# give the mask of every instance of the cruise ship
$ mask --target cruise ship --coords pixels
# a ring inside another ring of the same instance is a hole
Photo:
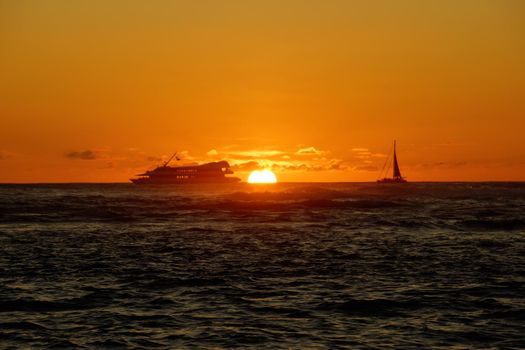
[[[136,178],[129,179],[136,184],[177,184],[200,183],[236,183],[242,180],[238,179],[240,178],[225,176],[233,174],[229,164],[227,161],[212,162],[200,165],[180,166],[167,166],[176,155],[175,153],[167,162],[153,170],[138,174]]]

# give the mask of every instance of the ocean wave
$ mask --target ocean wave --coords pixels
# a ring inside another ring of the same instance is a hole
[[[510,231],[521,230],[525,229],[525,218],[492,218],[490,219],[472,219],[462,220],[459,224],[467,229],[471,229],[493,231]]]
[[[402,301],[383,299],[350,299],[343,302],[337,302],[321,303],[315,310],[322,311],[342,312],[349,315],[360,316],[396,317],[402,317],[406,311],[411,311],[419,309],[423,307],[422,303],[416,300]]]
[[[372,184],[280,184],[270,187],[241,186],[230,189],[204,191],[198,187],[109,185],[0,186],[0,336],[6,348],[151,348],[237,348],[241,347],[280,348],[449,348],[480,348],[484,347],[521,348],[523,343],[525,254],[525,184],[409,184],[391,187]]]
[[[55,312],[62,311],[79,310],[104,306],[110,304],[114,298],[110,295],[105,293],[104,294],[93,292],[78,298],[61,299],[53,301],[28,298],[23,298],[3,300],[0,301],[0,312],[13,312],[17,311],[34,312]]]
[[[50,329],[36,322],[24,321],[19,321],[17,322],[0,322],[0,329],[11,330],[11,329],[16,330],[20,330],[24,331],[29,330],[48,330]]]

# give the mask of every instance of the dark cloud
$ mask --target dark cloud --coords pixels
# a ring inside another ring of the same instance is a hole
[[[251,171],[259,169],[261,169],[261,165],[258,162],[254,161],[250,161],[248,162],[241,163],[235,164],[234,163],[231,167],[233,171],[237,171],[241,172],[246,171]]]
[[[87,160],[93,160],[97,158],[97,153],[94,151],[90,150],[86,150],[84,151],[75,151],[67,153],[65,156],[70,159]]]
[[[347,169],[346,165],[340,160],[336,159],[332,159],[324,162],[320,164],[316,164],[315,162],[311,162],[307,163],[303,162],[278,163],[272,164],[272,170],[277,171],[316,171],[343,170]]]
[[[297,171],[304,170],[304,171],[308,170],[308,166],[305,164],[273,164],[272,166],[272,170],[277,171]]]
[[[346,170],[347,168],[346,164],[345,166],[343,162],[344,161],[334,161],[329,167],[330,170]]]
[[[6,151],[4,151],[0,150],[0,160],[5,160],[12,157],[13,155],[14,154]]]

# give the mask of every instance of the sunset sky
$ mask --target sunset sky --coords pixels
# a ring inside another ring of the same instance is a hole
[[[274,170],[280,181],[376,181],[394,139],[398,139],[398,152],[402,173],[411,181],[525,180],[525,0],[358,1],[344,0],[294,0],[80,1],[0,0],[0,182],[125,182],[134,175],[155,166],[177,149],[182,156],[181,164],[225,159],[233,165],[237,175],[245,180],[249,170],[266,167]]]

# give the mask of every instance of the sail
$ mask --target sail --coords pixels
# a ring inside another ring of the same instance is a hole
[[[394,153],[393,170],[393,178],[401,178],[401,175],[397,160],[396,154]]]
[[[402,177],[400,171],[398,163],[396,154],[395,141],[394,142],[394,147],[393,164],[393,177],[394,179]]]

